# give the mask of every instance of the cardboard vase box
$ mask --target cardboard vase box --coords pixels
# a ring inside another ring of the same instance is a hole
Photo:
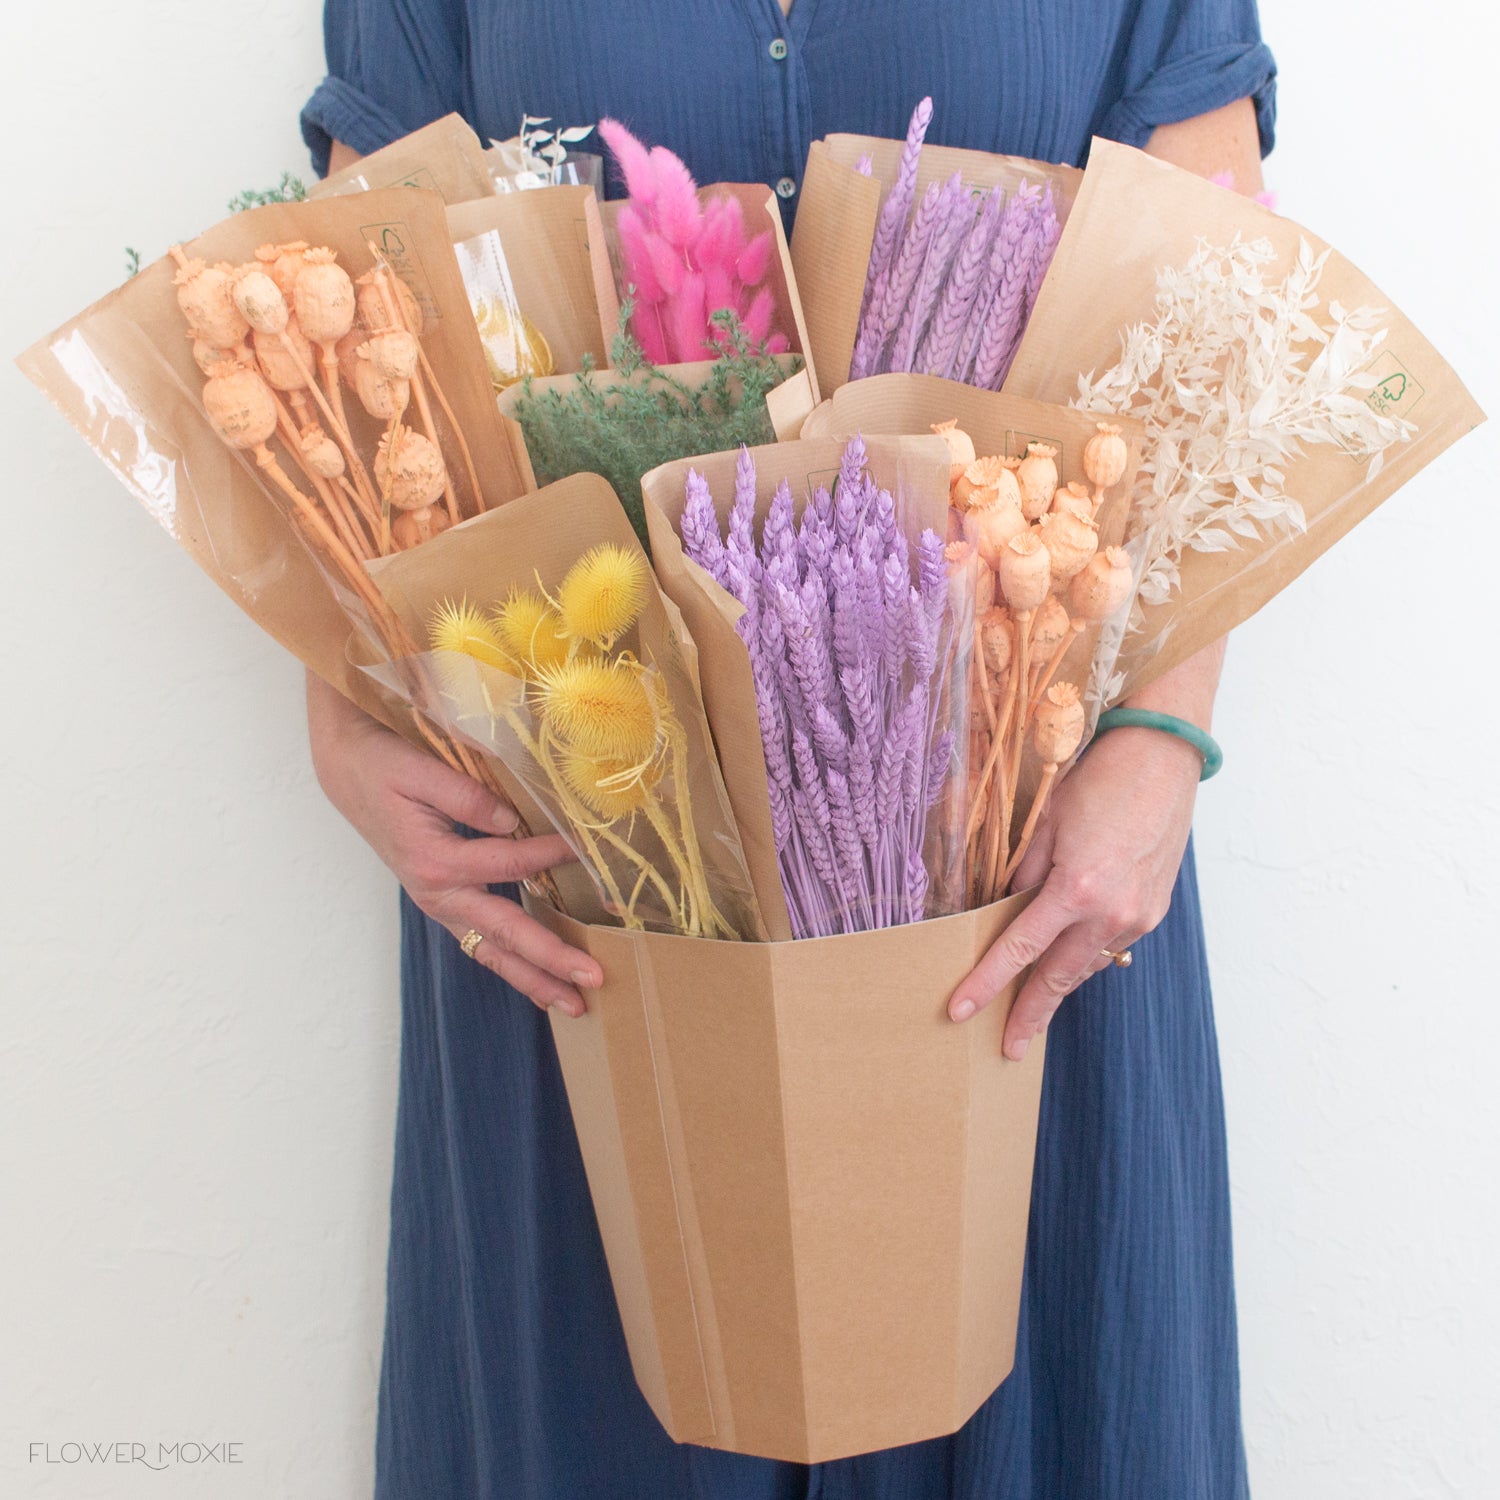
[[[599,961],[606,979],[579,1020],[553,1014],[552,1029],[636,1380],[673,1440],[784,1460],[815,1463],[956,1432],[1008,1374],[1014,1361],[1044,1055],[1039,1038],[1020,1065],[1003,1058],[1000,1042],[1015,987],[963,1026],[946,1019],[948,995],[1030,897],[1026,893],[973,912],[849,936],[765,943],[716,942],[586,925],[531,901],[532,915]]]

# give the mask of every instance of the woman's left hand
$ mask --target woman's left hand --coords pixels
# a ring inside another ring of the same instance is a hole
[[[989,1005],[1027,964],[1036,965],[1012,1008],[1003,1038],[1006,1056],[1020,1061],[1034,1035],[1044,1030],[1063,999],[1083,981],[1112,962],[1104,950],[1123,952],[1164,918],[1187,843],[1202,761],[1197,751],[1179,739],[1151,728],[1120,728],[1100,738],[1059,782],[1033,843],[1017,871],[1013,890],[1042,886],[1032,903],[1002,934],[950,998],[948,1013],[954,1021],[964,1021]]]

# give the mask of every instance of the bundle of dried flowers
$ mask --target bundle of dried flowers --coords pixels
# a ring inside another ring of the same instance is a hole
[[[644,547],[648,544],[640,484],[642,476],[660,464],[688,456],[775,441],[765,395],[796,370],[798,362],[776,361],[764,346],[754,347],[730,312],[716,313],[712,322],[724,342],[701,383],[694,385],[652,363],[624,329],[632,311],[629,302],[622,308],[621,329],[611,345],[611,370],[597,375],[590,360],[566,389],[537,390],[524,380],[511,412],[521,425],[536,479],[543,485],[580,472],[598,473],[611,483]]]
[[[751,657],[775,838],[789,915],[797,938],[916,922],[930,913],[929,887],[957,887],[951,871],[926,863],[930,817],[955,776],[957,744],[949,723],[962,704],[961,672],[955,701],[948,672],[967,632],[956,625],[941,537],[926,530],[913,549],[898,522],[896,500],[868,474],[864,443],[857,437],[846,447],[835,493],[819,488],[807,499],[798,522],[790,486],[783,482],[773,497],[758,543],[753,534],[757,476],[751,454],[741,450],[727,537],[721,532],[709,486],[695,470],[688,476],[681,528],[685,552],[746,607],[737,627]]]
[[[932,101],[924,98],[912,116],[896,179],[877,220],[849,379],[889,372],[932,373],[986,389],[999,389],[1008,371],[1061,232],[1050,190],[1023,183],[1008,200],[999,186],[979,195],[968,190],[959,174],[931,185],[919,203],[915,191],[921,147],[932,116]]]
[[[979,566],[969,725],[970,782],[966,833],[968,900],[978,906],[1000,898],[1029,846],[1058,770],[1078,748],[1086,724],[1076,684],[1053,682],[1072,645],[1084,631],[1116,614],[1133,592],[1129,562],[1119,547],[1100,548],[1096,517],[1106,493],[1124,477],[1128,451],[1117,427],[1102,422],[1083,450],[1086,484],[1060,485],[1053,446],[1030,442],[1023,456],[970,458],[974,445],[949,422],[937,426],[954,456],[950,564],[974,555]],[[1024,749],[1031,738],[1044,771],[1020,835],[1012,849],[1011,836]]]
[[[1154,320],[1124,329],[1119,362],[1100,375],[1081,375],[1074,405],[1087,410],[1132,415],[1147,425],[1127,544],[1137,579],[1136,607],[1117,629],[1121,637],[1143,625],[1142,607],[1164,603],[1178,587],[1185,552],[1227,552],[1247,541],[1306,529],[1302,508],[1286,489],[1287,465],[1309,449],[1330,444],[1367,461],[1366,482],[1379,474],[1387,448],[1412,436],[1412,424],[1376,411],[1365,398],[1376,382],[1370,365],[1385,336],[1380,309],[1329,304],[1320,320],[1318,283],[1327,257],[1302,241],[1296,261],[1279,280],[1272,272],[1275,253],[1268,240],[1236,240],[1225,248],[1202,243],[1183,267],[1162,267],[1157,276]],[[1123,685],[1114,650],[1097,654],[1101,669],[1089,691],[1101,704],[1116,700]]]
[[[602,543],[574,563],[552,597],[544,589],[515,591],[487,613],[466,601],[447,603],[436,612],[430,629],[434,652],[464,654],[506,675],[481,683],[487,714],[507,727],[513,740],[495,734],[496,744],[521,753],[524,779],[541,784],[615,915],[628,929],[659,925],[686,936],[738,937],[715,896],[695,825],[688,767],[689,742],[662,675],[623,646],[638,621],[649,587],[649,568],[640,552]],[[462,700],[466,688],[455,678],[448,691]]]
[[[664,147],[647,148],[616,120],[603,119],[597,129],[622,171],[630,201],[620,211],[616,225],[628,297],[635,302],[630,328],[647,359],[657,364],[701,360],[705,343],[723,342],[723,328],[713,323],[710,315],[727,309],[743,328],[752,344],[780,354],[790,347],[786,336],[774,328],[778,312],[767,278],[776,248],[770,229],[748,237],[739,200],[724,195],[702,205],[693,179],[681,159]]]

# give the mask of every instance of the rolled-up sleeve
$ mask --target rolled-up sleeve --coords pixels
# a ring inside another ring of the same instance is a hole
[[[332,141],[339,140],[364,155],[450,112],[464,113],[467,88],[466,25],[459,0],[325,0],[324,37],[327,75],[310,96],[300,115],[301,130],[319,176],[327,174]]]
[[[1276,66],[1272,53],[1262,39],[1256,0],[1143,0],[1126,59],[1124,93],[1105,114],[1097,133],[1134,146],[1144,146],[1156,127],[1186,120],[1248,97],[1254,102],[1262,157],[1274,147]]]

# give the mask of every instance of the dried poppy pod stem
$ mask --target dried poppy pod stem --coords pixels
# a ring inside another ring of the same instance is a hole
[[[403,331],[412,336],[418,362],[410,376],[410,386],[426,438],[437,444],[437,430],[428,400],[426,386],[430,382],[450,424],[467,467],[475,499],[476,513],[483,510],[477,479],[467,446],[451,410],[443,396],[414,332],[404,322],[405,310],[391,284],[397,277],[372,242],[368,247],[377,260],[371,274],[385,309],[387,329]],[[457,524],[463,517],[451,482],[444,468],[444,494],[451,522]]]
[[[266,272],[253,267],[240,269],[234,276],[232,294],[236,306],[256,335],[276,339],[285,358],[302,377],[303,387],[311,394],[345,452],[367,519],[375,520],[380,508],[355,446],[334,380],[333,403],[322,391],[310,364],[288,331],[292,313],[279,287]],[[301,315],[297,320],[304,347],[322,343],[309,332]],[[320,310],[316,305],[304,302],[316,319]],[[315,331],[327,331],[325,325],[314,324]],[[323,350],[325,374],[327,351]]]
[[[354,517],[343,504],[342,498],[308,461],[302,437],[286,407],[277,399],[277,431],[285,448],[294,458],[306,479],[312,486],[343,542],[357,558],[363,559],[372,555],[369,543]]]
[[[1016,731],[1007,764],[1005,800],[1002,809],[1003,830],[1008,834],[1024,729],[1031,629],[1034,612],[1044,604],[1051,590],[1051,558],[1041,539],[1029,530],[1012,538],[1002,553],[1000,572],[1001,589],[1012,612],[1013,630],[1013,706],[1010,717]]]
[[[1085,723],[1084,710],[1076,686],[1063,681],[1050,688],[1038,712],[1034,733],[1035,747],[1044,764],[1040,781],[1015,850],[999,879],[998,891],[1004,892],[1031,843],[1060,766],[1072,756],[1081,741]]]
[[[1101,503],[1106,491],[1122,479],[1128,460],[1128,447],[1120,432],[1119,426],[1100,421],[1097,425],[1097,431],[1084,446],[1082,461],[1086,477],[1093,488],[1093,500],[1096,508]]]
[[[342,413],[342,400],[337,377],[337,344],[352,328],[356,311],[356,295],[349,274],[336,263],[335,253],[325,246],[303,250],[293,283],[292,302],[304,333],[319,348],[323,377],[329,400]]]

